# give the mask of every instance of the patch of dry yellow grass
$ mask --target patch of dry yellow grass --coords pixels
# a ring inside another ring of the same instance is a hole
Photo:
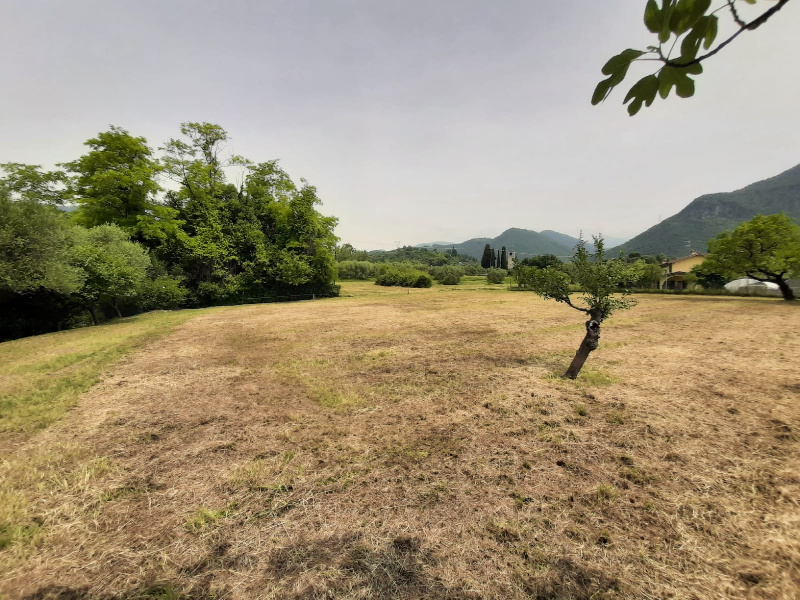
[[[36,487],[22,477],[18,486],[35,495],[39,537],[24,550],[2,551],[2,591],[13,597],[80,597],[355,598],[796,598],[800,583],[800,439],[800,397],[798,307],[779,301],[645,296],[637,308],[610,319],[582,377],[574,382],[560,378],[582,336],[581,314],[526,293],[473,289],[400,290],[345,283],[342,299],[209,311],[126,360],[82,398],[67,420],[37,435],[29,446],[6,458],[8,468],[20,469],[32,455],[71,442],[87,453],[66,467],[48,466],[52,480],[104,460],[89,476]]]

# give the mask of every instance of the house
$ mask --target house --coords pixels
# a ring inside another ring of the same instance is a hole
[[[660,279],[660,289],[686,289],[684,278],[694,266],[701,264],[705,258],[706,254],[700,253],[693,250],[690,255],[661,263],[662,271],[662,275]]]

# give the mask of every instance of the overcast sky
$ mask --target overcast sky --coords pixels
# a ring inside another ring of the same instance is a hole
[[[340,238],[364,249],[497,235],[508,228],[551,229],[570,234],[601,232],[610,237],[631,237],[681,209],[699,194],[736,189],[800,164],[800,1],[790,3],[761,29],[745,34],[705,64],[694,98],[659,100],[630,119],[621,103],[627,89],[617,89],[605,104],[592,108],[590,98],[605,60],[627,47],[644,47],[653,41],[642,24],[643,0],[487,0],[85,1],[0,0],[0,141],[0,160],[52,166],[83,154],[82,142],[114,123],[158,146],[178,133],[183,120],[220,123],[233,137],[228,149],[258,162],[276,158],[296,181],[302,177],[318,187],[323,213],[338,216]],[[633,75],[650,73],[653,63],[644,63]]]

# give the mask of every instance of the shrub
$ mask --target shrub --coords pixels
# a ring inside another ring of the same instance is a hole
[[[477,276],[484,275],[486,271],[480,264],[481,263],[469,263],[462,265],[466,275],[473,276]]]
[[[446,265],[445,266],[431,267],[429,270],[430,275],[437,281],[444,285],[458,285],[460,282],[464,274],[464,269],[458,266]]]
[[[416,287],[420,288],[432,286],[433,280],[427,273],[404,265],[392,264],[387,264],[381,268],[376,279],[376,285],[389,286]]]
[[[140,309],[145,311],[161,309],[175,309],[180,307],[183,303],[187,295],[187,290],[180,285],[180,280],[168,275],[162,275],[152,279],[148,279],[141,285],[137,299]]]
[[[499,284],[503,283],[507,275],[507,271],[505,269],[491,268],[487,271],[487,282],[493,284]]]
[[[347,260],[338,263],[338,275],[340,279],[366,280],[376,276],[378,268],[377,264],[366,261]]]

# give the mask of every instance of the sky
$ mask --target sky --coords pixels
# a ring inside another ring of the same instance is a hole
[[[510,227],[558,231],[571,235],[599,233],[621,242],[679,211],[700,194],[734,190],[800,164],[800,35],[800,2],[791,2],[759,29],[742,35],[706,63],[692,99],[660,99],[631,119],[621,103],[629,86],[618,88],[604,104],[591,106],[590,99],[604,61],[627,47],[642,48],[655,42],[642,23],[644,0],[493,0],[222,0],[69,0],[0,0],[0,160],[53,166],[84,154],[83,142],[113,124],[146,138],[153,148],[178,135],[181,121],[209,121],[223,126],[231,137],[227,150],[259,162],[277,158],[294,180],[306,179],[318,188],[322,213],[338,217],[337,235],[344,241],[368,250],[435,241],[459,242],[473,237],[494,237]],[[631,70],[630,83],[653,71],[653,63],[642,63]],[[752,15],[775,3],[761,0]]]

